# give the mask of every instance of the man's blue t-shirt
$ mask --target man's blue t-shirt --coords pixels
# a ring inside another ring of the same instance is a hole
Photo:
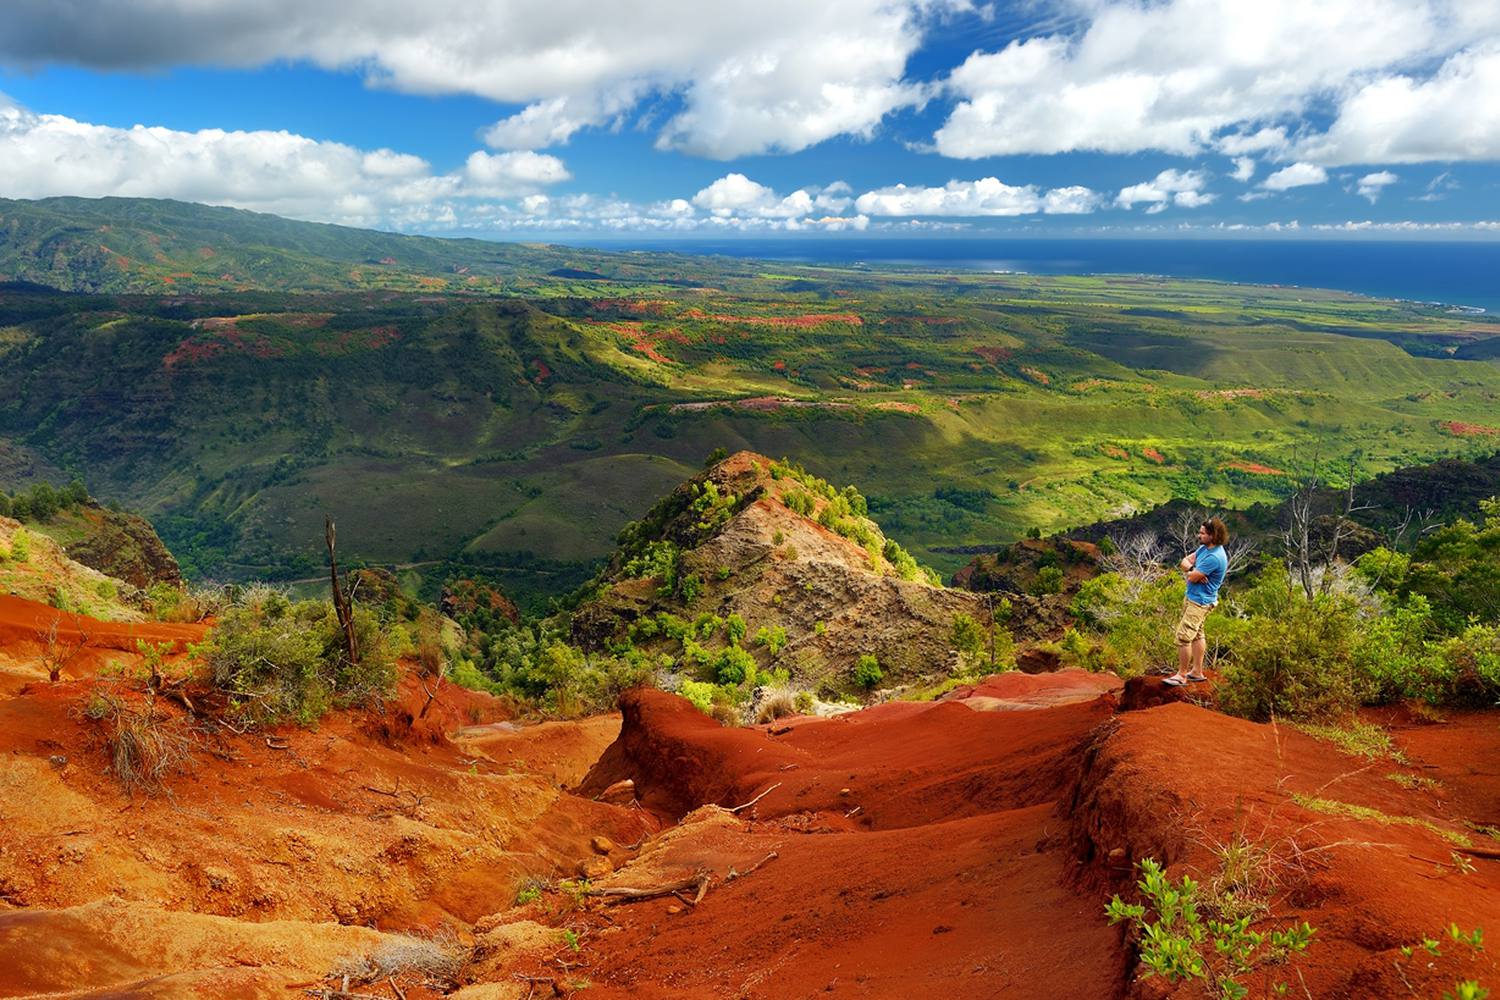
[[[1186,598],[1204,607],[1217,604],[1219,590],[1224,580],[1227,570],[1227,558],[1222,546],[1209,547],[1200,545],[1196,553],[1195,569],[1207,577],[1206,582],[1199,583],[1191,582],[1187,583]]]

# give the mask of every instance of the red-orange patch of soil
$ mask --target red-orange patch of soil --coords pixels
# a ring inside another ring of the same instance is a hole
[[[1500,435],[1500,428],[1486,425],[1482,425],[1457,421],[1446,421],[1441,426],[1447,432],[1456,436],[1466,437],[1479,436],[1495,436]]]
[[[588,974],[600,996],[770,998],[845,993],[868,996],[954,997],[1115,996],[1124,960],[1098,906],[1068,889],[1069,866],[1053,802],[1069,783],[1074,749],[1113,711],[1111,697],[1030,712],[985,713],[954,703],[891,703],[833,719],[797,718],[751,729],[725,729],[680,699],[653,690],[626,694],[622,734],[579,790],[588,795],[623,776],[632,776],[644,807],[676,817],[706,801],[732,807],[766,793],[735,820],[695,813],[661,839],[674,841],[649,857],[663,874],[708,867],[721,879],[730,865],[742,872],[776,852],[760,869],[740,880],[716,886],[697,907],[685,910],[671,900],[617,909]],[[1056,680],[1027,681],[1039,691]]]
[[[1042,385],[1050,385],[1051,381],[1050,377],[1045,373],[1035,367],[1023,366],[1020,369],[1021,373],[1036,382]]]
[[[1141,453],[1143,457],[1152,462],[1158,464],[1165,464],[1167,460],[1163,454],[1153,447],[1143,448]]]
[[[1259,475],[1271,475],[1276,476],[1285,475],[1285,471],[1278,468],[1244,460],[1234,460],[1223,465],[1223,469],[1233,469]]]

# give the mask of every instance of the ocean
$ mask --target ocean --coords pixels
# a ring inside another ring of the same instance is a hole
[[[1153,274],[1176,277],[1334,289],[1374,296],[1466,307],[1500,315],[1500,242],[1277,240],[1189,240],[914,238],[844,238],[810,236],[802,238],[709,240],[688,239],[606,239],[569,241],[602,249],[634,249],[717,255],[801,263],[864,264],[956,270],[1013,271],[1040,274]]]

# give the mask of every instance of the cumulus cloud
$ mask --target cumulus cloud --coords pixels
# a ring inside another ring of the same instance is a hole
[[[1361,85],[1340,102],[1335,120],[1325,133],[1308,137],[1297,144],[1295,151],[1300,158],[1329,165],[1500,159],[1500,39],[1450,56],[1430,79],[1422,80],[1406,75],[1386,75]]]
[[[580,129],[607,123],[651,96],[670,97],[671,114],[660,131],[658,144],[714,158],[803,148],[837,135],[869,136],[889,112],[921,102],[927,91],[905,79],[906,61],[921,44],[925,25],[936,15],[969,8],[969,0],[772,0],[705,7],[696,0],[513,0],[344,3],[340,0],[198,0],[7,0],[0,62],[27,69],[55,61],[105,69],[152,69],[185,64],[249,67],[285,60],[363,72],[372,84],[420,94],[465,93],[523,107],[486,130],[485,140],[498,149],[541,148],[565,143]]]
[[[1181,171],[1170,169],[1161,172],[1153,179],[1123,188],[1115,198],[1115,206],[1129,210],[1137,204],[1148,204],[1147,214],[1155,214],[1165,210],[1170,203],[1185,208],[1201,207],[1216,200],[1217,195],[1202,191],[1208,177],[1204,171]]]
[[[1100,195],[1086,187],[1074,186],[1049,190],[1044,193],[1035,185],[1012,186],[992,176],[973,181],[952,180],[942,187],[895,185],[866,192],[854,201],[858,212],[879,216],[1015,216],[1039,213],[1058,214],[1082,214],[1094,211],[1100,203]]]
[[[1384,188],[1397,182],[1399,178],[1395,173],[1388,171],[1378,171],[1359,178],[1356,189],[1358,194],[1368,200],[1373,204],[1377,201]]]
[[[1029,153],[1162,151],[1188,156],[1213,147],[1230,156],[1288,152],[1287,121],[1298,121],[1311,106],[1333,99],[1339,104],[1327,137],[1297,140],[1296,158],[1329,165],[1337,163],[1494,157],[1500,132],[1491,110],[1500,106],[1500,88],[1488,43],[1500,29],[1500,6],[1463,0],[1260,0],[1166,0],[1156,3],[1080,3],[1089,17],[1086,30],[1019,39],[997,52],[976,52],[951,73],[946,86],[959,101],[934,138],[934,148],[943,155],[968,158]],[[1398,75],[1403,68],[1443,58],[1448,60],[1431,80]],[[1382,137],[1382,110],[1390,100],[1400,109],[1390,134]],[[1475,120],[1462,121],[1477,101]]]
[[[856,209],[863,213],[882,216],[1015,216],[1038,212],[1042,205],[1038,190],[1034,185],[1014,186],[1006,184],[992,176],[975,181],[951,180],[943,187],[910,186],[898,184],[866,192],[856,200]]]
[[[528,151],[493,155],[477,150],[460,171],[437,175],[422,158],[386,149],[367,151],[340,143],[319,141],[283,131],[182,131],[158,127],[119,128],[92,124],[59,115],[36,114],[12,103],[0,107],[0,163],[4,163],[2,195],[30,199],[56,195],[162,197],[258,210],[301,219],[361,225],[437,225],[455,217],[451,200],[523,196],[568,179],[566,167],[557,157]]]
[[[1238,157],[1234,159],[1235,169],[1231,175],[1235,181],[1246,183],[1255,175],[1257,167],[1256,161],[1250,157]]]
[[[1088,214],[1099,208],[1103,198],[1098,192],[1083,186],[1071,186],[1049,190],[1043,198],[1043,212],[1047,214]]]
[[[1322,184],[1327,182],[1328,178],[1327,172],[1320,166],[1304,162],[1296,162],[1273,173],[1261,185],[1269,191],[1283,191],[1298,187]]]
[[[698,192],[692,200],[693,204],[720,218],[740,217],[793,219],[808,215],[813,209],[813,197],[803,188],[783,197],[770,188],[760,184],[739,173],[731,173],[720,178]]]

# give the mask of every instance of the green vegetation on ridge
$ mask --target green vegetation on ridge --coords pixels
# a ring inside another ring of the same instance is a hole
[[[1284,492],[1281,470],[1312,441],[1365,452],[1369,471],[1494,449],[1500,366],[1455,358],[1500,328],[1426,307],[1316,291],[1121,277],[1063,278],[784,266],[771,276],[756,262],[396,237],[171,202],[57,200],[0,203],[0,276],[107,294],[59,295],[25,285],[0,289],[0,439],[147,513],[194,577],[315,577],[322,513],[342,524],[353,556],[436,578],[454,563],[508,570],[521,590],[565,592],[608,552],[615,532],[718,447],[792,455],[823,478],[862,483],[871,513],[922,561],[951,572],[963,559],[942,549],[995,542],[1149,507],[1173,495],[1243,506]]]

